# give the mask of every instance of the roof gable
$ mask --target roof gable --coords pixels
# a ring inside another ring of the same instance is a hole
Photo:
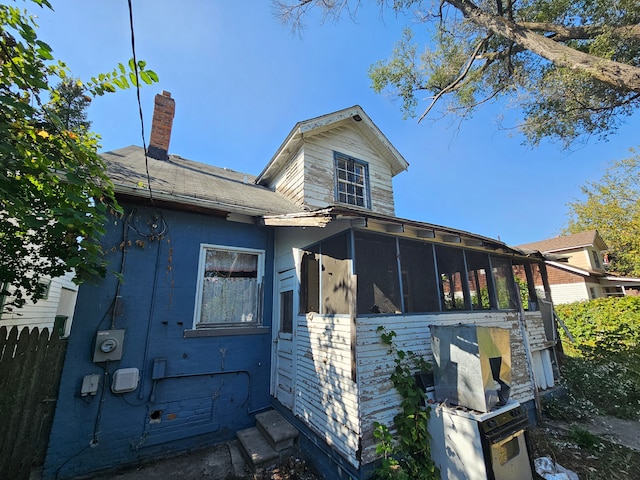
[[[575,234],[557,237],[527,244],[519,245],[518,248],[530,250],[536,250],[542,252],[555,252],[590,247],[594,247],[599,250],[607,250],[607,246],[599,234],[597,230],[587,230]]]
[[[303,138],[319,134],[335,128],[347,122],[356,127],[359,132],[388,164],[393,176],[407,169],[409,164],[373,122],[360,106],[355,106],[297,123],[266,166],[256,179],[256,183],[267,186],[278,174],[284,168],[289,156],[297,151],[303,143]]]

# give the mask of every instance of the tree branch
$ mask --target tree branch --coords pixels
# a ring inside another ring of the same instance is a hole
[[[457,78],[452,82],[441,90],[433,97],[430,104],[419,118],[417,123],[420,123],[433,107],[442,96],[458,89],[461,85],[461,83],[465,78],[469,72],[481,49],[482,49],[489,37],[486,37],[479,41],[469,58],[466,66]]]
[[[537,32],[553,33],[554,37],[550,37],[555,41],[578,40],[582,39],[585,40],[591,39],[606,32],[617,38],[640,40],[640,25],[628,25],[616,27],[590,26],[592,25],[580,26],[569,26],[560,25],[544,22],[516,22],[520,27]]]
[[[486,13],[469,0],[445,0],[448,4],[457,9],[467,18],[478,26],[507,39],[554,63],[559,66],[586,73],[596,79],[614,87],[640,93],[640,68],[587,54],[561,44],[540,34],[533,30],[525,28],[504,18]]]

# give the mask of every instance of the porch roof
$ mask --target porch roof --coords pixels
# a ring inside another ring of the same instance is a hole
[[[267,215],[262,217],[262,223],[269,226],[310,227],[324,227],[332,221],[348,221],[353,228],[363,229],[396,235],[408,238],[430,240],[460,246],[486,249],[508,254],[536,257],[542,259],[542,255],[536,251],[526,251],[511,247],[501,241],[469,232],[445,226],[397,217],[371,213],[354,208],[332,206],[312,211],[280,215]]]

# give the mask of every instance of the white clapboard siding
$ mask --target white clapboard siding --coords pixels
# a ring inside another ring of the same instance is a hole
[[[525,315],[526,321],[525,323],[530,345],[531,351],[539,350],[548,347],[548,342],[541,313],[539,312],[527,312]]]
[[[530,374],[524,350],[524,344],[518,322],[517,313],[481,312],[479,313],[452,313],[442,314],[359,318],[357,328],[357,366],[362,432],[362,463],[366,464],[376,459],[373,426],[376,421],[391,426],[395,415],[399,412],[398,405],[400,400],[389,378],[395,365],[393,355],[388,354],[388,347],[381,342],[379,334],[376,330],[379,325],[385,325],[388,332],[392,330],[397,334],[393,341],[399,349],[423,355],[428,362],[432,360],[429,325],[454,325],[459,323],[508,328],[511,334],[512,380],[511,397],[522,402],[533,399],[533,388],[530,381]]]
[[[589,300],[589,294],[586,284],[582,282],[579,283],[574,283],[550,285],[552,299],[555,304],[559,304],[572,303],[578,301]]]
[[[351,377],[351,333],[349,316],[328,316],[316,315],[298,316],[297,332],[296,395],[295,414],[306,422],[312,429],[346,458],[353,466],[358,466],[357,452],[360,435],[357,386]]]
[[[35,328],[42,329],[47,327],[51,333],[53,328],[56,315],[63,314],[69,317],[66,334],[68,333],[75,306],[75,294],[78,288],[72,281],[74,273],[70,272],[63,276],[51,279],[47,298],[41,299],[34,304],[29,298],[22,308],[18,309],[14,308],[9,312],[0,313],[0,324],[9,328],[13,326]],[[63,288],[73,293],[72,299],[66,294],[63,311],[60,311],[60,301]]]
[[[302,150],[304,157],[302,161],[304,178],[301,184],[297,175],[285,174],[281,175],[282,182],[277,185],[277,191],[287,191],[289,196],[295,187],[303,190],[304,203],[308,206],[314,208],[321,208],[335,204],[334,152],[339,152],[367,162],[369,167],[369,182],[372,205],[372,211],[377,213],[394,215],[394,202],[390,167],[372,147],[368,141],[360,134],[354,126],[342,125],[333,129],[314,135],[305,138]],[[299,175],[300,160],[297,158],[295,162],[291,162],[285,169],[295,169],[296,174]],[[285,177],[290,180],[284,181]],[[294,197],[299,198],[300,194]]]
[[[286,198],[300,205],[304,204],[304,158],[300,150],[288,163],[284,169],[273,181],[272,186],[274,189]]]

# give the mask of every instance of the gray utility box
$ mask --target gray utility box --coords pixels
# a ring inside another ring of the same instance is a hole
[[[117,330],[109,330],[97,331],[94,350],[93,362],[97,363],[109,361],[116,361],[122,358],[125,329]]]
[[[489,412],[494,406],[504,403],[508,399],[511,381],[511,356],[510,331],[504,328],[469,325],[435,326],[430,326],[434,364],[434,376],[435,398],[438,402],[448,401],[450,404],[463,406],[481,412]]]

